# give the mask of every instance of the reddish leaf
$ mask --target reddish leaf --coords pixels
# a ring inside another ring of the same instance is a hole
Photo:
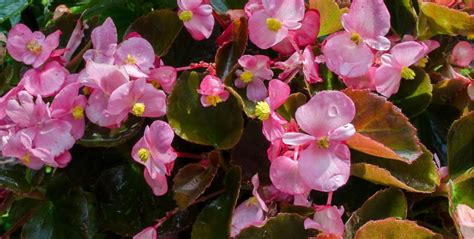
[[[442,238],[441,236],[433,232],[426,228],[419,226],[415,222],[406,220],[400,220],[393,218],[386,218],[388,219],[374,221],[370,221],[360,228],[355,235],[355,239],[377,239],[381,238],[402,239],[408,238],[415,239],[429,239]]]

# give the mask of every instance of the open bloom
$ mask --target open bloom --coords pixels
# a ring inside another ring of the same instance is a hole
[[[345,211],[343,207],[338,208],[335,206],[316,206],[314,215],[313,219],[308,219],[310,218],[305,219],[304,224],[305,229],[311,229],[309,228],[315,229],[321,232],[319,235],[323,235],[327,237],[321,237],[324,238],[342,238],[345,230],[345,227],[341,217]]]
[[[247,85],[247,97],[252,101],[256,102],[263,99],[267,96],[267,90],[263,80],[268,80],[272,78],[273,74],[270,68],[270,61],[269,57],[262,55],[257,55],[253,56],[249,55],[243,55],[239,60],[239,65],[243,67],[243,71],[241,70],[237,70],[236,73],[238,77],[235,81],[235,86],[239,88],[243,88]]]
[[[147,74],[152,67],[155,59],[154,51],[153,48],[149,42],[143,38],[139,37],[132,37],[122,42],[118,47],[115,53],[115,64],[123,66],[128,74],[133,77],[148,77]]]
[[[256,106],[255,110],[255,114],[258,119],[262,121],[263,127],[263,133],[266,138],[271,142],[281,137],[284,133],[284,129],[282,125],[288,122],[280,116],[276,111],[286,100],[289,96],[290,92],[289,86],[285,83],[279,80],[271,80],[269,84],[269,96],[263,101],[259,101]]]
[[[177,72],[175,68],[170,66],[159,66],[161,67],[151,70],[149,74],[149,78],[146,80],[150,83],[157,89],[162,88],[167,94],[171,93],[172,89],[173,89],[175,84],[176,84]]]
[[[468,67],[470,63],[474,60],[474,47],[472,46],[470,42],[465,41],[461,41],[457,43],[453,49],[450,57],[450,61],[457,66],[462,67]]]
[[[275,65],[282,69],[283,71],[278,77],[282,80],[290,80],[300,71],[302,71],[304,78],[308,83],[314,83],[323,81],[319,76],[318,71],[318,65],[315,61],[314,54],[312,48],[309,44],[304,50],[303,53],[296,52],[291,56],[284,62],[277,62]]]
[[[65,68],[55,61],[51,61],[44,66],[43,69],[31,69],[27,71],[24,75],[22,79],[25,88],[30,94],[35,95],[39,95],[45,97],[50,96],[58,92],[62,88],[66,78],[69,73]]]
[[[209,38],[212,33],[215,21],[212,15],[212,6],[208,4],[203,3],[203,0],[178,0],[178,4],[179,8],[178,14],[179,18],[183,21],[186,28],[195,40],[201,40]]]
[[[200,99],[201,103],[204,107],[215,106],[219,103],[223,102],[227,100],[229,96],[229,92],[225,90],[225,87],[222,81],[218,77],[211,75],[206,75],[200,84],[200,88],[196,91],[202,95]]]
[[[254,12],[249,19],[249,38],[255,45],[262,49],[267,49],[277,44],[287,37],[289,30],[294,30],[301,27],[301,22],[304,17],[305,9],[304,0],[284,0],[278,1],[262,0],[262,9]]]
[[[96,27],[91,33],[91,37],[93,48],[86,51],[83,57],[86,61],[91,60],[97,63],[101,63],[112,64],[114,60],[114,55],[117,45],[117,31],[113,21],[109,16],[104,22],[101,26]]]
[[[474,209],[473,209],[468,206],[463,204],[459,204],[456,208],[456,212],[455,215],[458,225],[459,225],[462,236],[467,239],[470,238],[474,238]]]
[[[324,91],[315,95],[305,104],[297,109],[295,117],[300,128],[308,134],[298,133],[285,133],[283,136],[283,142],[289,145],[300,146],[309,145],[301,151],[298,163],[298,171],[306,185],[315,190],[326,192],[332,192],[347,182],[350,172],[350,151],[344,141],[352,136],[355,132],[354,126],[350,123],[353,119],[355,115],[355,106],[351,99],[343,93],[336,91]]]
[[[382,65],[375,71],[375,84],[377,92],[389,98],[393,94],[397,93],[400,85],[401,78],[411,80],[415,78],[415,72],[411,69],[409,67],[417,62],[424,57],[427,51],[427,48],[425,44],[412,41],[406,41],[396,45],[391,49],[390,54],[385,54],[381,56]]]
[[[40,66],[48,59],[51,54],[53,50],[57,48],[59,44],[59,39],[61,31],[56,31],[46,37],[44,34],[38,31],[33,32],[26,26],[22,24],[17,24],[9,31],[7,43],[7,49],[9,53],[15,60],[20,61],[28,65],[32,65],[35,69]]]

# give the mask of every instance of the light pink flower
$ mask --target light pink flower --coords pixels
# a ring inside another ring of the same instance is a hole
[[[115,64],[123,66],[128,74],[133,77],[148,77],[148,72],[153,66],[155,58],[154,52],[153,48],[149,42],[143,38],[137,37],[133,37],[126,40],[119,45],[115,53]]]
[[[212,33],[215,21],[212,12],[212,6],[202,1],[204,0],[178,0],[178,4],[179,8],[178,14],[179,18],[183,21],[186,28],[195,40],[201,40],[209,38]]]
[[[147,227],[140,232],[134,236],[133,235],[133,239],[156,239],[157,237],[157,233],[155,228],[153,227]]]
[[[267,49],[277,44],[287,37],[289,30],[295,30],[301,27],[301,22],[304,17],[305,9],[304,0],[284,0],[278,1],[266,0],[262,0],[263,9],[254,12],[249,19],[249,38],[255,45],[262,49]]]
[[[56,61],[48,62],[42,69],[31,69],[27,71],[24,75],[22,79],[25,88],[30,94],[35,95],[39,95],[45,97],[50,96],[56,93],[62,88],[66,78],[69,73],[65,68]]]
[[[468,206],[464,204],[458,204],[456,208],[455,218],[460,228],[461,233],[463,237],[467,239],[470,238],[474,238],[474,209],[473,209]]]
[[[345,231],[345,227],[341,217],[345,211],[343,207],[338,208],[335,206],[316,206],[315,210],[314,219],[308,219],[310,218],[305,219],[304,224],[305,229],[315,229],[321,232],[322,236],[323,235],[329,236],[330,235],[342,237]]]
[[[149,179],[160,180],[159,182],[166,182],[166,180],[159,179],[158,177],[166,175],[167,171],[168,171],[166,165],[174,161],[177,156],[171,145],[174,137],[174,133],[170,126],[165,122],[157,120],[145,128],[144,135],[134,146],[132,150],[132,156],[135,161],[145,166],[150,177]],[[153,190],[156,192],[166,193],[166,190]],[[164,185],[161,185],[161,188],[168,188]],[[154,189],[158,186],[154,184],[154,188]]]
[[[86,61],[91,60],[95,62],[100,63],[112,64],[114,61],[114,54],[117,47],[117,30],[113,21],[109,16],[102,25],[97,27],[92,31],[91,36],[92,44],[94,49],[87,50],[83,57]]]
[[[34,97],[26,91],[20,91],[15,99],[10,99],[7,104],[5,111],[7,116],[18,126],[22,128],[32,127],[36,125],[44,122],[50,119],[50,115],[49,110],[47,106],[44,102],[41,97],[37,97],[34,101]]]
[[[166,176],[162,174],[156,174],[155,178],[152,177],[149,172],[147,168],[145,168],[144,171],[144,177],[146,182],[152,190],[155,196],[160,196],[164,195],[168,191],[168,187],[167,180]]]
[[[377,92],[387,97],[397,93],[400,85],[401,78],[403,78],[411,80],[415,78],[415,72],[408,67],[417,62],[424,57],[427,51],[427,45],[413,41],[407,41],[398,44],[393,47],[390,52],[381,56],[382,65],[375,71],[375,83]]]
[[[80,45],[84,36],[84,31],[87,27],[87,25],[83,23],[81,18],[76,21],[76,25],[72,32],[69,40],[66,46],[66,51],[62,57],[62,60],[66,63],[68,63],[77,49]]]
[[[249,0],[244,7],[244,10],[247,16],[249,17],[255,12],[263,9],[262,0]]]
[[[342,78],[342,79],[346,86],[350,87],[354,89],[366,89],[375,90],[375,74],[377,67],[370,67],[368,71],[365,75],[359,77],[349,78],[351,77],[346,77]]]
[[[461,41],[457,43],[453,49],[451,54],[450,61],[454,64],[460,67],[468,67],[470,64],[474,59],[474,48],[471,44],[470,42],[465,41]]]
[[[282,136],[285,131],[282,125],[288,122],[280,116],[276,111],[280,106],[284,104],[290,93],[290,87],[285,83],[279,80],[271,80],[268,87],[269,95],[264,101],[258,101],[255,110],[255,114],[258,119],[262,121],[263,127],[262,131],[265,137],[271,142],[282,137]]]
[[[236,73],[238,77],[235,81],[235,86],[239,88],[243,88],[247,86],[247,96],[250,100],[255,102],[259,101],[263,99],[267,96],[267,90],[263,80],[270,80],[273,76],[273,72],[270,68],[270,58],[266,56],[262,55],[243,55],[238,61],[240,66],[243,67],[243,71],[241,70],[237,70]]]
[[[18,94],[20,92],[24,90],[24,88],[21,82],[17,85],[17,86],[11,89],[5,94],[0,98],[0,120],[5,118],[6,116],[6,110],[8,103],[11,100],[9,99],[15,98]]]
[[[270,170],[270,178],[273,184],[279,190],[285,193],[292,195],[297,195],[305,193],[311,190],[304,182],[300,174],[298,165],[298,161],[286,156],[281,156],[272,160]]]
[[[298,133],[285,133],[283,136],[283,142],[290,145],[299,146],[309,145],[300,152],[300,156],[298,162],[298,167],[299,173],[306,185],[315,190],[326,192],[332,192],[346,183],[349,177],[350,171],[350,151],[344,141],[352,136],[355,132],[354,126],[350,123],[353,119],[355,115],[355,106],[351,99],[343,93],[336,91],[322,91],[313,96],[307,103],[297,109],[295,118],[300,128],[308,134]]]
[[[225,90],[225,87],[222,81],[218,77],[211,75],[206,75],[200,84],[200,88],[196,91],[202,95],[200,99],[201,103],[204,107],[215,106],[219,103],[224,102],[229,98],[229,92]]]
[[[309,44],[304,50],[303,53],[296,52],[285,61],[283,62],[279,62],[275,63],[275,65],[284,71],[278,75],[279,79],[287,81],[293,79],[296,74],[300,71],[302,71],[305,80],[309,83],[323,82],[319,76],[318,71],[318,65],[315,61],[314,54],[312,48]]]
[[[161,87],[165,92],[169,94],[172,90],[176,84],[177,72],[175,68],[170,66],[161,66],[158,68],[156,68],[150,71],[148,82],[149,82],[156,87],[154,88],[159,88]]]
[[[22,24],[16,24],[9,32],[7,42],[7,49],[9,53],[15,60],[20,61],[28,65],[32,65],[35,69],[36,68],[43,64],[49,57],[53,50],[57,48],[59,44],[59,38],[61,34],[61,31],[56,31],[46,37],[44,34],[38,31],[33,32],[26,26]]]

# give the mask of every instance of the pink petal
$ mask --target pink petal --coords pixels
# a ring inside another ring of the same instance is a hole
[[[402,66],[407,66],[407,67],[417,62],[422,58],[424,57],[426,52],[428,50],[426,45],[413,41],[408,41],[397,44],[390,51],[396,61]]]
[[[317,138],[307,134],[295,132],[288,132],[284,134],[282,138],[284,143],[288,145],[298,146],[303,145],[305,145],[315,141]]]
[[[313,96],[308,102],[297,109],[295,117],[301,129],[313,136],[318,137],[327,136],[328,133],[338,128],[351,122],[355,115],[355,106],[351,99],[343,93],[336,91],[322,91]]]
[[[67,150],[69,150],[74,145],[75,141],[74,137],[70,134],[71,126],[68,122],[61,120],[52,120],[37,129],[39,130],[34,140],[34,143],[37,148],[45,149],[54,157],[60,156],[62,154]]]
[[[474,47],[472,47],[471,43],[466,41],[459,41],[455,46],[452,51],[451,56],[451,62],[458,66],[464,67],[468,67],[470,63],[474,60]]]
[[[153,67],[153,65],[155,58],[154,52],[153,48],[149,42],[143,38],[138,37],[134,37],[129,39],[122,42],[117,49],[115,53],[115,64],[121,64],[125,65],[129,64],[129,60],[132,59],[136,62],[130,65],[137,66],[142,72],[146,72]],[[130,75],[136,77],[141,77],[141,75]]]
[[[279,80],[271,80],[269,84],[268,90],[269,94],[269,102],[268,102],[272,111],[276,110],[278,108],[285,103],[290,94],[290,87],[285,83]]]
[[[166,96],[164,92],[155,88],[150,84],[146,83],[144,90],[142,93],[141,97],[137,99],[137,102],[143,103],[145,106],[145,111],[143,115],[145,117],[160,117],[166,114]]]
[[[156,239],[157,237],[157,233],[155,228],[153,227],[147,227],[140,232],[134,236],[133,235],[133,239]]]
[[[201,5],[202,1],[203,0],[178,0],[177,2],[180,9],[183,10],[192,10],[192,9],[196,8]]]
[[[92,62],[88,62],[85,71],[87,74],[83,83],[86,86],[94,88],[98,88],[102,90],[105,94],[109,95],[116,89],[120,86],[128,82],[129,78],[127,74],[117,66],[111,65]]]
[[[88,104],[85,111],[88,119],[92,122],[100,126],[105,127],[114,127],[119,126],[122,121],[127,118],[128,112],[124,113],[125,114],[113,115],[109,114],[106,110],[108,102],[108,96],[100,90],[96,90],[89,96],[88,100]]]
[[[8,52],[12,57],[13,58],[18,61],[22,61],[23,59],[23,55],[28,51],[26,48],[27,43],[32,39],[33,35],[31,31],[26,25],[22,24],[17,24],[9,31],[8,35],[6,49],[7,47]],[[30,64],[33,62],[29,63]]]
[[[112,115],[127,114],[131,109],[135,103],[135,99],[139,96],[136,94],[140,94],[143,92],[136,92],[135,87],[137,81],[131,81],[122,85],[113,91],[109,98],[107,107],[106,111]]]
[[[69,163],[72,159],[72,157],[69,151],[65,151],[64,153],[58,156],[54,159],[56,162],[58,166],[58,168],[65,168]]]
[[[267,140],[272,142],[273,141],[282,137],[285,131],[282,125],[282,123],[285,121],[279,117],[276,113],[272,113],[268,119],[262,122],[263,126],[262,130],[264,135],[267,139]]]
[[[111,44],[116,44],[117,42],[117,31],[115,25],[113,21],[110,17],[108,17],[101,26],[97,27],[93,30],[91,35],[92,43],[95,49],[105,50],[108,49]]]
[[[255,198],[256,198],[260,208],[267,213],[268,209],[265,203],[261,197],[258,192],[259,184],[260,184],[258,174],[254,174],[256,175],[252,176],[251,180],[253,187],[252,193]]]
[[[215,23],[214,17],[212,15],[212,8],[209,4],[204,4],[198,8],[193,10],[193,15],[191,20],[187,22],[184,22],[184,25],[194,39],[199,41],[200,40],[206,39],[210,37]]]
[[[394,67],[393,67],[386,65],[382,65],[376,70],[375,77],[375,84],[377,92],[385,96],[385,97],[389,97],[394,94],[398,92],[400,84],[401,78],[401,69]]]
[[[249,19],[249,37],[252,42],[258,47],[262,49],[267,49],[275,45],[283,40],[288,34],[288,29],[284,26],[281,27],[277,33],[268,29],[266,22],[267,19],[271,17],[263,9],[254,13]]]
[[[56,61],[52,61],[45,66],[43,70],[31,69],[26,72],[22,80],[24,80],[25,88],[30,94],[35,95],[40,95],[44,97],[50,96],[52,95],[62,88],[66,77],[69,73],[66,69],[57,62]]]
[[[81,19],[77,20],[76,25],[66,46],[67,51],[66,52],[63,56],[62,58],[64,62],[68,63],[77,49],[80,45],[84,36],[84,31],[85,29]]]
[[[291,158],[285,156],[281,156],[271,161],[270,173],[270,177],[274,186],[278,189],[283,192],[293,195],[297,194],[301,194],[310,190],[305,184],[302,179],[299,172],[298,167],[298,162],[291,159]]]
[[[279,19],[283,22],[297,22],[301,21],[304,17],[305,9],[305,5],[304,0],[282,0],[278,1],[272,0],[262,0],[262,4],[264,8],[267,12],[271,14],[271,16]]]
[[[239,234],[241,230],[250,226],[258,226],[262,225],[265,219],[262,209],[257,206],[259,205],[252,202],[250,198],[242,203],[236,208],[232,217],[231,228],[231,237],[234,237]]]
[[[348,77],[342,79],[345,85],[354,89],[366,89],[375,90],[375,73],[377,68],[375,67],[371,67],[368,72],[364,75],[359,77],[352,78]]]
[[[318,11],[309,9],[311,10],[306,11],[304,18],[302,22],[302,27],[294,32],[296,37],[295,39],[298,45],[304,47],[308,45],[313,45],[315,42],[320,29],[320,15]]]
[[[51,54],[51,52],[57,48],[59,44],[59,38],[61,34],[61,30],[57,30],[51,34],[46,37],[42,44],[42,50],[35,60],[32,66],[36,68],[40,66],[48,59]]]
[[[460,229],[462,236],[467,239],[470,238],[474,238],[474,209],[473,209],[467,205],[463,204],[458,204],[456,208],[455,217]]]
[[[335,206],[322,206],[317,208],[315,212],[313,220],[309,219],[305,219],[305,229],[311,228],[316,229],[326,234],[332,234],[340,236],[344,235],[345,228],[344,224],[341,218],[344,212],[344,208],[338,208]]]
[[[356,130],[355,128],[351,123],[344,125],[336,129],[330,133],[329,139],[333,141],[344,141],[348,139],[353,136],[356,132]]]
[[[144,136],[148,145],[150,146],[150,149],[153,155],[165,154],[171,149],[171,144],[174,137],[174,133],[171,127],[164,121],[156,120],[150,125],[148,129],[145,130]],[[168,163],[171,161],[168,159],[163,163]]]
[[[248,99],[254,102],[257,102],[262,100],[266,98],[267,94],[267,89],[265,85],[262,80],[258,79],[254,79],[251,83],[248,84],[247,89],[247,95]]]
[[[159,174],[157,174],[155,178],[151,177],[152,176],[148,173],[147,169],[145,169],[144,174],[145,181],[146,181],[148,185],[152,188],[153,193],[157,196],[161,196],[165,194],[168,190],[168,188],[166,176]]]
[[[474,81],[473,83],[471,79],[471,82],[468,87],[467,90],[469,96],[472,102],[473,100],[474,102]]]
[[[150,70],[149,78],[152,80],[157,80],[165,92],[169,94],[172,90],[174,86],[176,83],[177,73],[175,68],[173,67],[167,66],[163,66],[158,68],[151,71]]]
[[[320,82],[324,81],[319,77],[318,70],[318,65],[314,60],[315,58],[313,52],[312,47],[308,45],[303,52],[304,63],[303,66],[303,71],[305,79],[308,83],[313,83]]]

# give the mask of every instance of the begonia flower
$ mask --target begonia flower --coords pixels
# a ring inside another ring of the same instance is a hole
[[[304,224],[305,229],[315,229],[321,232],[318,236],[321,236],[321,238],[342,238],[343,234],[344,234],[345,228],[344,224],[341,218],[344,212],[344,207],[337,208],[336,206],[316,206],[314,215],[313,219],[308,219],[310,218],[305,219]]]
[[[279,190],[285,193],[292,195],[296,195],[305,193],[311,190],[305,183],[302,178],[299,172],[298,161],[286,156],[281,156],[272,160],[270,168],[270,178],[273,184]]]
[[[114,54],[117,47],[117,30],[113,21],[109,16],[104,22],[101,26],[96,27],[91,33],[91,37],[93,48],[86,51],[83,57],[86,61],[90,60],[99,63],[112,64],[114,61]]]
[[[165,175],[161,174],[156,174],[154,178],[151,176],[147,168],[145,168],[144,171],[144,175],[145,181],[149,186],[152,190],[153,194],[157,196],[161,196],[165,194],[168,190],[168,185],[167,180]]]
[[[470,42],[465,41],[461,41],[457,43],[453,49],[450,57],[450,61],[457,66],[462,67],[468,67],[470,64],[474,59],[474,48],[471,44]]]
[[[200,101],[204,107],[215,106],[219,103],[224,102],[229,98],[229,92],[225,90],[225,87],[222,81],[218,77],[211,75],[206,75],[200,84],[200,88],[196,91],[201,95]]]
[[[128,74],[133,77],[148,77],[148,72],[153,66],[155,58],[154,51],[152,45],[148,41],[143,38],[137,37],[133,37],[124,41],[120,44],[115,52],[115,64],[123,66]]]
[[[180,20],[183,21],[184,25],[188,31],[195,40],[201,40],[209,38],[212,33],[215,21],[212,12],[212,6],[206,3],[202,0],[178,0],[178,4],[179,8],[178,15]]]
[[[262,55],[243,55],[238,61],[240,66],[243,67],[243,71],[238,69],[236,72],[237,78],[234,83],[237,88],[242,88],[247,87],[247,96],[250,100],[255,102],[259,101],[263,99],[267,96],[267,90],[263,80],[270,80],[273,76],[273,72],[270,68],[270,61],[269,57]]]
[[[172,90],[176,84],[177,72],[175,68],[170,66],[161,66],[158,68],[156,68],[150,71],[148,81],[150,83],[157,89],[162,88],[165,92],[169,94]]]
[[[305,80],[309,83],[323,82],[319,76],[318,71],[318,65],[315,61],[314,53],[313,52],[312,47],[308,45],[304,49],[303,53],[296,52],[291,56],[284,62],[279,62],[275,63],[275,65],[284,71],[278,75],[279,79],[287,81],[292,79],[300,71],[302,71]]]
[[[30,94],[35,95],[39,95],[45,97],[51,96],[58,92],[63,86],[67,76],[69,73],[65,68],[56,61],[48,62],[42,69],[36,69],[34,68],[27,71],[24,75],[22,79],[25,88]]]

